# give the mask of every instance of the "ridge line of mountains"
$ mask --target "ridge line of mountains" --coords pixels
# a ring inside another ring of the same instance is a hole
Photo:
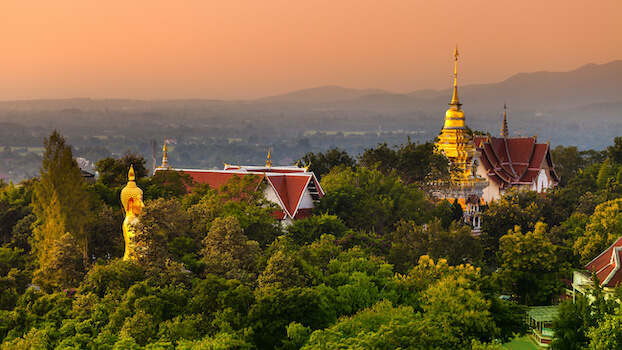
[[[569,109],[598,104],[612,104],[619,105],[622,100],[622,59],[603,64],[587,64],[569,72],[556,72],[542,71],[530,73],[518,73],[499,83],[493,83],[458,86],[459,98],[468,110],[488,109],[487,105],[499,111],[505,100],[512,110],[552,110]],[[281,95],[266,97],[258,100],[262,102],[300,103],[324,105],[328,107],[342,108],[358,106],[368,108],[378,107],[409,108],[420,111],[429,111],[438,110],[439,105],[445,106],[450,101],[453,87],[441,90],[421,90],[405,93],[395,93],[390,91],[377,89],[352,89],[335,86],[326,86],[296,91]]]
[[[555,111],[594,107],[603,110],[622,108],[622,59],[604,64],[587,64],[569,72],[556,72],[542,71],[530,73],[518,73],[499,83],[494,83],[459,86],[459,97],[467,112],[501,111],[505,101],[509,109],[516,112],[537,111]],[[241,104],[264,105],[285,104],[312,105],[316,108],[383,111],[443,112],[451,98],[452,86],[442,90],[425,89],[404,93],[399,93],[378,89],[354,89],[337,86],[325,86],[300,90],[280,95],[266,97],[254,100],[221,100],[199,99],[153,100],[75,98],[71,99],[47,99],[0,101],[0,109],[14,109],[47,108],[51,109],[74,108],[92,109],[103,108],[140,108],[148,106],[170,108],[198,108],[219,105]]]

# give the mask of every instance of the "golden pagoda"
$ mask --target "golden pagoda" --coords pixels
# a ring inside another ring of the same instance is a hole
[[[481,227],[481,218],[480,206],[483,189],[488,185],[487,181],[479,177],[476,172],[478,158],[476,146],[468,131],[465,121],[465,117],[458,97],[457,84],[457,68],[458,50],[457,45],[454,54],[455,65],[454,74],[454,83],[453,96],[445,115],[444,125],[436,143],[437,151],[448,157],[451,167],[451,181],[434,181],[431,187],[432,193],[435,197],[450,200],[455,199],[463,208],[464,221],[472,226],[474,234],[479,234]]]
[[[455,63],[453,96],[450,104],[450,108],[446,111],[444,125],[436,143],[438,151],[445,155],[450,160],[452,167],[452,181],[461,184],[472,183],[475,179],[472,162],[476,152],[476,148],[467,130],[464,113],[461,108],[461,104],[458,98],[457,83],[457,69],[458,49],[457,46],[454,52]]]

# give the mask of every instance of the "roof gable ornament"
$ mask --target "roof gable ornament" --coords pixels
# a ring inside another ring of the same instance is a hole
[[[268,151],[268,153],[265,165],[269,168],[272,167],[273,161],[272,163],[271,156],[271,152],[272,148],[270,147]]]

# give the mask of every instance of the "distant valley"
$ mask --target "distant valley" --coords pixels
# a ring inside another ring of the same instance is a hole
[[[41,149],[43,139],[56,129],[76,148],[76,154],[86,156],[94,161],[105,155],[117,156],[128,150],[140,153],[152,163],[151,139],[157,142],[156,158],[161,156],[160,147],[165,137],[179,141],[169,155],[172,166],[215,168],[222,166],[222,162],[261,163],[269,147],[274,149],[273,155],[282,163],[292,162],[310,151],[321,151],[331,147],[342,148],[355,155],[382,142],[397,144],[411,140],[423,142],[434,139],[442,126],[444,115],[451,97],[451,86],[444,90],[422,90],[401,94],[379,89],[352,89],[336,86],[325,86],[247,101],[197,100],[156,100],[88,99],[0,101],[0,145],[6,152],[0,166],[0,173],[18,171],[21,177],[31,176],[38,171],[38,165],[19,172],[15,159]],[[472,129],[496,134],[500,131],[504,102],[507,106],[508,123],[511,135],[539,135],[541,140],[551,140],[551,145],[577,146],[581,149],[602,149],[611,144],[614,137],[622,135],[622,59],[601,65],[589,64],[569,72],[547,72],[519,73],[499,83],[459,86],[459,97],[469,125]],[[17,153],[6,153],[18,149]]]

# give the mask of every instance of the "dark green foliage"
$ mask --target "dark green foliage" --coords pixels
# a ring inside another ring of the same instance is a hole
[[[133,261],[125,261],[116,259],[104,264],[95,264],[85,277],[80,287],[80,292],[85,294],[90,293],[96,294],[99,298],[103,298],[107,295],[120,295],[130,288],[133,284],[144,279],[145,276],[143,268]]]
[[[180,197],[188,193],[188,190],[195,184],[190,175],[176,171],[158,171],[147,181],[139,181],[138,186],[144,189],[144,197],[152,199],[161,198],[165,198]]]
[[[499,248],[499,239],[517,226],[524,232],[532,230],[537,222],[542,222],[547,223],[550,227],[555,226],[565,220],[566,216],[555,208],[553,198],[546,193],[537,193],[533,191],[525,191],[511,190],[504,194],[499,200],[492,202],[482,216],[482,234],[481,238],[485,251],[485,256],[491,265],[497,265],[495,253]]]
[[[606,151],[609,158],[614,162],[620,164],[622,164],[622,136],[617,136],[619,137],[614,138],[614,144],[610,146],[608,146]]]
[[[348,168],[336,168],[321,181],[326,194],[320,201],[316,209],[317,213],[325,213],[339,216],[350,228],[372,231],[382,234],[388,231],[401,219],[413,220],[422,224],[427,212],[427,205],[423,193],[417,189],[400,181],[398,177],[393,174],[386,175],[378,171],[364,168],[358,168],[354,171]]]
[[[137,181],[147,176],[148,171],[145,166],[146,162],[143,156],[136,153],[133,153],[128,150],[121,159],[116,159],[109,157],[97,161],[95,165],[95,170],[98,171],[99,175],[98,181],[110,188],[125,186],[128,180],[128,173],[131,165],[133,167]]]
[[[389,235],[392,244],[389,255],[389,262],[395,265],[397,271],[402,273],[413,267],[422,255],[427,255],[436,260],[440,258],[446,259],[451,266],[466,263],[474,264],[479,262],[482,256],[481,241],[471,234],[471,228],[467,226],[460,226],[454,222],[447,230],[442,226],[441,222],[437,219],[424,226],[418,226],[412,221],[399,221],[396,230]]]
[[[254,342],[259,349],[273,349],[280,345],[286,337],[286,327],[292,322],[296,321],[314,330],[326,327],[337,318],[330,299],[331,291],[326,288],[318,287],[311,288],[301,287],[296,287],[289,289],[271,288],[258,294],[256,302],[254,303],[248,316],[250,324],[254,331]]]
[[[246,281],[253,277],[254,272],[254,263],[258,248],[257,242],[249,241],[242,229],[237,219],[233,217],[227,217],[225,218],[217,218],[213,223],[207,235],[203,241],[203,248],[201,252],[202,257],[205,264],[207,273],[212,273],[219,276],[238,279]]]
[[[25,270],[26,258],[20,248],[12,248],[0,247],[0,310],[9,310],[13,308],[20,295],[23,294],[30,280],[29,272]]]
[[[309,244],[317,240],[324,234],[330,234],[341,238],[348,230],[348,228],[341,219],[334,215],[324,214],[319,215],[314,215],[306,219],[294,221],[292,225],[287,228],[286,235],[289,238],[296,244],[300,245]]]
[[[60,176],[56,168],[38,181],[25,182],[19,186],[0,185],[0,339],[2,349],[259,349],[396,349],[499,349],[499,344],[527,331],[524,321],[527,306],[497,298],[498,293],[511,294],[524,304],[541,304],[553,298],[570,263],[589,258],[616,236],[621,173],[611,155],[607,163],[600,152],[575,152],[573,148],[559,149],[568,173],[568,184],[545,194],[513,191],[485,210],[490,219],[484,236],[473,237],[468,226],[461,225],[461,206],[427,198],[413,183],[427,180],[421,167],[430,144],[409,143],[394,149],[381,144],[365,156],[383,169],[336,167],[322,179],[326,193],[315,215],[282,229],[271,216],[276,208],[263,198],[259,177],[237,177],[217,190],[197,185],[189,195],[187,178],[162,175],[138,180],[146,195],[146,205],[136,229],[144,254],[136,261],[120,261],[122,242],[119,190],[127,181],[127,169],[118,170],[117,188],[98,183],[67,188],[85,198],[77,209],[56,193],[52,189],[51,173]],[[564,304],[556,325],[558,348],[616,348],[622,310],[598,288],[592,292],[590,305],[579,297],[576,304]],[[59,162],[53,163],[54,152],[49,153],[45,165],[72,170],[63,140],[55,134],[49,149],[57,149]],[[28,250],[35,237],[55,237],[46,244],[47,259],[35,275],[38,286],[27,288],[41,259]],[[65,213],[82,213],[83,235],[74,235],[76,222]],[[488,259],[480,263],[482,241],[488,249]],[[83,265],[83,248],[92,262]],[[88,246],[77,244],[86,236]],[[36,195],[47,200],[37,204]],[[29,227],[35,221],[35,236]]]
[[[580,350],[585,348],[589,342],[587,335],[588,328],[594,324],[594,318],[591,314],[591,308],[587,299],[583,296],[579,295],[574,303],[571,299],[561,302],[559,308],[558,315],[553,322],[553,328],[555,332],[555,337],[551,345],[551,349],[570,350]]]
[[[358,157],[359,163],[366,168],[378,170],[386,174],[394,172],[406,183],[418,183],[422,184],[431,179],[440,179],[449,177],[449,164],[446,158],[436,152],[434,143],[430,141],[422,144],[412,142],[409,136],[408,142],[392,149],[388,147],[386,142],[378,144],[377,148],[373,149],[366,149],[364,153]]]
[[[553,320],[553,328],[555,336],[551,345],[552,349],[587,349],[589,344],[589,349],[607,349],[620,348],[620,339],[616,334],[620,334],[619,328],[620,318],[620,306],[615,300],[605,297],[597,277],[593,275],[594,284],[587,297],[580,294],[576,296],[575,301],[567,300],[561,303],[557,317]],[[622,289],[618,286],[615,293],[618,297]]]
[[[523,234],[518,226],[500,239],[500,267],[495,274],[504,290],[515,295],[520,302],[526,305],[549,305],[553,298],[561,291],[562,285],[560,279],[568,268],[566,264],[559,262],[556,253],[556,248],[548,239],[546,235],[546,225],[538,221],[533,231]]]
[[[305,165],[309,167],[309,171],[314,172],[319,181],[324,175],[329,173],[333,167],[344,166],[350,168],[354,168],[356,161],[348,155],[346,151],[334,147],[324,152],[310,152],[304,155],[301,159]]]

